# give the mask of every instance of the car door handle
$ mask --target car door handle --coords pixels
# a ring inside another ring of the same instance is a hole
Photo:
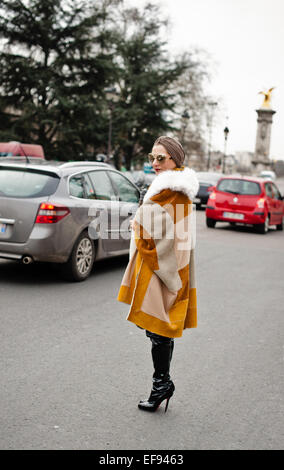
[[[12,219],[0,218],[0,223],[9,224],[13,224],[15,223],[15,219]]]

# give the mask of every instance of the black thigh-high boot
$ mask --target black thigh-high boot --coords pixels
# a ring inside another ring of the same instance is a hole
[[[156,411],[162,401],[167,400],[165,411],[167,411],[169,400],[173,394],[175,389],[174,385],[170,377],[170,364],[172,357],[174,345],[174,339],[162,336],[146,331],[146,334],[150,339],[152,343],[152,355],[154,370],[151,394],[147,400],[141,401],[138,405],[139,408],[147,411]]]

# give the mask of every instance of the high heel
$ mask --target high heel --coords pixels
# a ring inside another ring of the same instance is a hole
[[[165,410],[165,414],[168,408],[170,397],[168,398],[167,399]]]
[[[154,412],[156,411],[164,400],[166,400],[165,412],[168,410],[169,401],[173,394],[175,389],[173,382],[169,381],[168,383],[158,384],[161,386],[157,386],[157,384],[154,384],[152,391],[148,400],[140,401],[138,408],[145,411]],[[164,389],[167,387],[167,390]]]

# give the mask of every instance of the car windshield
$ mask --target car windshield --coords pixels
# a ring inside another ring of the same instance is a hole
[[[217,187],[218,191],[226,192],[234,194],[245,195],[257,195],[261,193],[261,189],[259,184],[255,182],[246,180],[234,179],[224,179],[219,182],[219,183]]]
[[[31,170],[32,169],[15,169],[1,168],[0,166],[0,197],[2,196],[14,198],[32,198],[44,196],[48,196],[54,193],[57,188],[60,179],[57,175],[47,172]]]
[[[273,179],[273,175],[269,173],[264,173],[260,175],[260,177],[265,179],[268,178]]]

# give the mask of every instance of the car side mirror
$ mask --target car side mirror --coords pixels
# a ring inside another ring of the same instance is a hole
[[[210,186],[207,188],[207,192],[211,192],[215,190],[215,186]]]

